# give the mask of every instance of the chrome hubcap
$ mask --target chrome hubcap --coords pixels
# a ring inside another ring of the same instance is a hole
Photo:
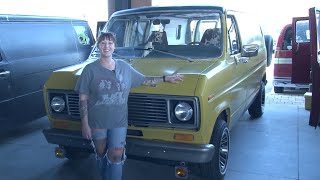
[[[225,128],[222,135],[220,142],[219,155],[219,164],[220,172],[221,174],[225,174],[227,167],[228,160],[229,146],[229,132],[228,128]]]

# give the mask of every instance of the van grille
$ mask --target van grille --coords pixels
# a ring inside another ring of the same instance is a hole
[[[161,123],[166,123],[168,122],[167,105],[167,100],[163,98],[159,97],[153,97],[142,95],[131,94],[129,95],[128,104],[128,118],[129,124],[138,125],[156,124]],[[79,95],[77,94],[67,94],[68,113],[71,117],[76,119],[80,119],[79,104],[78,105],[79,99]]]
[[[128,118],[129,124],[148,124],[153,123],[151,124],[160,123],[167,123],[168,121],[167,106],[167,102],[165,99],[158,97],[154,97],[139,95],[135,95],[131,94],[130,96],[129,94],[128,105]]]
[[[79,104],[79,95],[77,94],[67,94],[67,98],[68,110],[69,111],[68,114],[77,118],[78,119],[80,119]]]

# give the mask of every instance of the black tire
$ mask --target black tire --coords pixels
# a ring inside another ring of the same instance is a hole
[[[90,155],[91,153],[85,151],[77,150],[79,149],[69,148],[65,148],[66,153],[65,156],[67,158],[70,160],[78,160],[87,159]]]
[[[215,152],[213,157],[211,161],[207,163],[200,164],[200,175],[210,179],[211,180],[223,180],[227,170],[228,160],[229,151],[230,147],[230,136],[226,121],[224,116],[219,116],[215,124],[214,130],[212,135],[211,142],[214,146],[215,148]]]
[[[273,47],[273,40],[272,36],[268,35],[266,35],[264,36],[265,40],[265,43],[267,51],[267,66],[271,66],[270,65],[272,61]]]
[[[265,83],[263,82],[261,82],[260,89],[252,104],[250,106],[248,110],[249,113],[252,118],[257,118],[262,116],[264,112],[265,100]]]
[[[284,88],[282,87],[274,87],[274,92],[277,93],[283,93],[284,92]]]

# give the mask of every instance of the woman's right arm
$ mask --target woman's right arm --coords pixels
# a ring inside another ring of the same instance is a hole
[[[79,107],[81,120],[82,126],[82,134],[83,138],[91,140],[91,130],[88,123],[88,95],[80,93]]]

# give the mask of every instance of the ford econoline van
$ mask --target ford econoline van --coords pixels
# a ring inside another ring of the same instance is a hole
[[[48,77],[55,70],[67,66],[80,63],[86,60],[90,52],[95,41],[87,21],[76,19],[57,17],[27,16],[26,15],[0,15],[0,121],[2,129],[6,129],[46,115],[43,100],[42,89]]]
[[[253,119],[261,117],[264,111],[265,101],[266,68],[272,54],[272,38],[263,34],[258,22],[251,16],[245,13],[227,10],[223,7],[215,6],[170,6],[166,7],[147,7],[125,10],[114,13],[103,30],[116,33],[117,44],[113,58],[125,61],[142,73],[150,76],[171,75],[176,73],[184,75],[184,80],[179,84],[161,83],[154,87],[142,86],[132,89],[129,96],[128,105],[128,123],[126,153],[129,158],[135,158],[146,161],[167,163],[176,166],[175,176],[182,178],[187,178],[188,168],[192,168],[209,179],[222,180],[227,171],[230,146],[230,135],[229,130],[242,116],[247,111]],[[93,150],[88,140],[81,138],[81,123],[79,109],[79,95],[74,91],[74,87],[83,69],[88,63],[98,60],[100,50],[95,46],[88,60],[80,65],[64,68],[54,72],[49,78],[44,87],[44,98],[51,127],[43,131],[48,142],[59,145],[55,152],[56,156],[74,159],[88,156]]]
[[[274,68],[274,79],[273,84],[275,93],[282,93],[285,88],[298,89],[308,89],[311,82],[310,75],[311,66],[310,65],[310,42],[309,21],[307,17],[293,18],[292,24],[285,25],[280,34],[278,39],[277,46],[275,51]]]

